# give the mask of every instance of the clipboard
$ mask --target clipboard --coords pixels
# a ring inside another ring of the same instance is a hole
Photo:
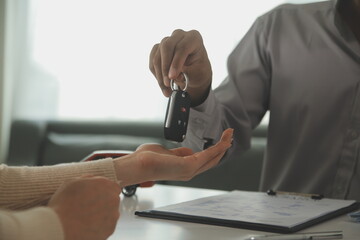
[[[136,216],[189,222],[237,228],[242,228],[260,231],[279,233],[293,233],[343,214],[348,213],[359,208],[360,204],[354,200],[340,200],[324,198],[318,199],[296,195],[286,194],[271,195],[264,192],[236,191],[238,190],[215,196],[203,198],[144,211],[135,211]]]

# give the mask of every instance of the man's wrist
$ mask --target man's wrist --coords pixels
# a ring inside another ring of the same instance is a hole
[[[198,106],[202,104],[207,98],[211,89],[211,83],[210,83],[207,88],[199,90],[193,89],[189,90],[189,93],[191,97],[191,107],[193,108]]]

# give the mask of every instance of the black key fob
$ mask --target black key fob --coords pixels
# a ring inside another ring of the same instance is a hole
[[[166,113],[164,128],[164,135],[167,140],[178,142],[182,142],[185,138],[187,129],[188,122],[191,102],[189,94],[185,91],[187,86],[187,80],[188,82],[187,76],[183,73],[185,77],[186,83],[184,90],[181,90],[179,87],[173,88],[173,80],[171,84],[173,91],[169,99],[167,108]]]

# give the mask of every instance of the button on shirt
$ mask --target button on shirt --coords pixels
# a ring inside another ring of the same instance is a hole
[[[336,0],[302,5],[282,5],[258,18],[249,31],[230,55],[228,61],[228,76],[218,88],[210,91],[209,96],[203,104],[191,110],[187,137],[184,144],[196,150],[203,149],[204,139],[218,140],[223,130],[229,127],[234,128],[234,143],[225,158],[232,161],[241,161],[241,153],[250,147],[251,132],[260,122],[266,112],[270,110],[270,118],[268,128],[268,142],[264,158],[260,190],[272,189],[308,193],[321,193],[328,197],[360,200],[360,166],[359,162],[360,130],[360,45],[355,36],[341,19],[336,10]]]

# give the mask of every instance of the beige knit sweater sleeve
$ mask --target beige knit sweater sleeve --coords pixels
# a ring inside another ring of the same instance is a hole
[[[85,162],[65,164],[61,164],[52,166],[30,167],[11,167],[4,165],[0,165],[0,208],[13,210],[18,209],[25,209],[36,206],[45,205],[56,190],[66,180],[88,174],[99,176],[103,176],[116,181],[116,175],[112,158],[107,158],[109,159],[98,160],[90,162]]]
[[[49,207],[35,207],[30,209],[19,211],[12,211],[0,210],[0,240],[20,240],[24,239],[29,240],[64,240],[65,237],[60,220],[54,210]]]
[[[88,174],[98,176],[103,176],[116,181],[116,175],[113,162],[111,158],[90,162],[86,162],[38,167],[11,167],[4,165],[0,165],[0,239],[9,240],[27,239],[30,240],[45,240],[49,239],[60,240],[64,240],[64,234],[60,220],[54,210],[48,207],[39,207],[39,205],[45,205],[56,190],[66,180]],[[10,211],[16,209],[27,209],[19,211]]]

